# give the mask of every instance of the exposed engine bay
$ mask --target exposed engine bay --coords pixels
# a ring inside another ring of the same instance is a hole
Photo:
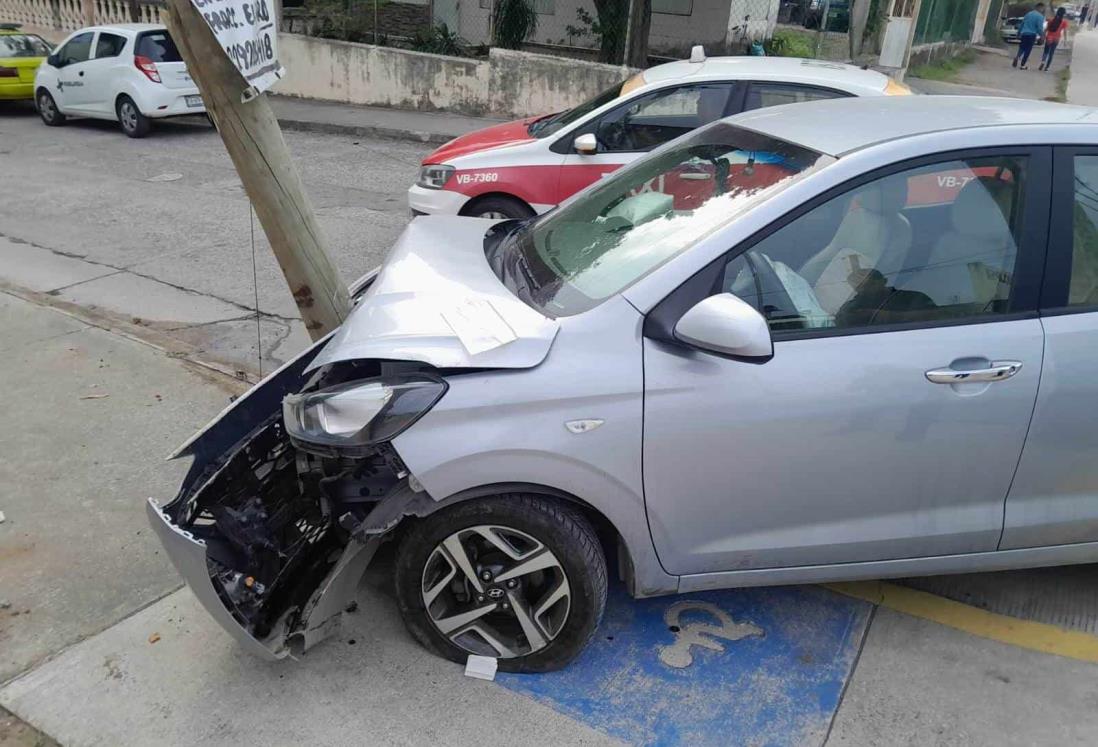
[[[305,649],[337,629],[340,613],[353,596],[354,588],[385,534],[403,515],[403,509],[417,499],[431,500],[408,489],[404,465],[387,441],[347,451],[297,440],[290,435],[279,407],[282,391],[295,389],[287,379],[306,380],[297,392],[308,393],[365,380],[420,373],[431,367],[421,363],[354,361],[327,365],[302,378],[299,361],[252,391],[275,390],[232,407],[188,448],[196,458],[177,498],[157,512],[178,534],[203,547],[207,576],[218,601],[248,635],[277,657],[285,654],[291,644]],[[206,461],[203,446],[241,429],[248,419],[259,422],[230,448]],[[187,578],[201,600],[210,607],[193,578]],[[236,426],[221,434],[217,428],[227,422]],[[187,575],[179,560],[172,554],[178,568]],[[158,526],[170,554],[172,547]]]

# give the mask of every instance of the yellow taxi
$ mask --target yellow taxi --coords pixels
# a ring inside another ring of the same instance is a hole
[[[33,100],[35,72],[39,66],[51,52],[51,46],[39,36],[21,31],[21,25],[4,23],[0,25],[0,100]]]

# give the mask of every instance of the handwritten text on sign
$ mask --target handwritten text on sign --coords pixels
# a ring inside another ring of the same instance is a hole
[[[257,92],[265,91],[273,85],[284,73],[277,56],[277,27],[272,0],[190,0],[194,6],[204,18],[228,56],[252,88]]]

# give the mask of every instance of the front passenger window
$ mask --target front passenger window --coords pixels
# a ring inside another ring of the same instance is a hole
[[[1006,313],[1009,309],[1025,183],[1026,159],[1021,156],[950,161],[894,174],[858,187],[819,206],[791,222],[728,262],[719,291],[731,292],[750,303],[766,317],[773,331],[848,328],[939,321]]]
[[[93,32],[86,32],[73,37],[70,41],[66,43],[58,53],[58,59],[62,66],[83,62],[88,60],[90,56],[93,36]]]

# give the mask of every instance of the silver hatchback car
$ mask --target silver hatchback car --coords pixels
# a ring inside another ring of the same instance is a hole
[[[972,571],[1098,561],[1098,116],[1088,109],[1014,100],[921,97],[835,100],[762,110],[714,123],[665,146],[536,219],[493,223],[455,216],[413,220],[381,269],[355,284],[355,308],[341,328],[255,387],[176,453],[194,458],[177,498],[149,514],[172,559],[205,607],[249,649],[271,658],[331,634],[379,544],[395,539],[395,591],[407,627],[425,646],[445,657],[492,656],[511,671],[545,671],[563,666],[580,652],[600,622],[611,566],[635,597],[734,587]]]

